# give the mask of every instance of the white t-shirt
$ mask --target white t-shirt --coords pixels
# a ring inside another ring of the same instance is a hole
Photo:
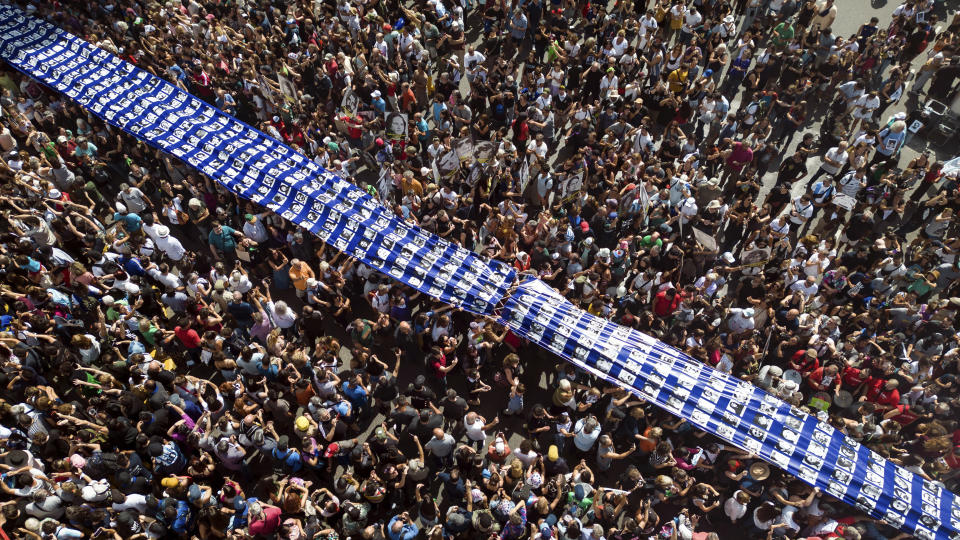
[[[854,109],[851,115],[855,118],[862,119],[867,119],[871,118],[874,112],[880,105],[880,99],[876,96],[862,95],[854,103]]]
[[[468,70],[472,70],[487,59],[482,53],[476,50],[473,54],[469,53],[465,54],[464,59],[464,64]]]
[[[857,177],[856,171],[851,171],[842,177],[838,183],[841,193],[855,198],[861,189],[861,182],[866,182],[866,177]]]
[[[155,243],[156,247],[172,260],[179,261],[185,256],[186,250],[178,239],[169,235],[165,237],[157,237]]]
[[[812,202],[804,203],[799,197],[793,200],[793,206],[798,216],[791,215],[790,221],[798,225],[803,224],[805,220],[809,220],[812,216],[814,207]]]
[[[152,278],[168,288],[179,288],[181,285],[181,280],[175,275],[169,272],[165,273],[162,273],[159,268],[155,267],[147,270],[147,274]]]
[[[684,21],[682,29],[684,33],[693,33],[694,29],[702,22],[702,16],[698,11],[688,10],[684,16]]]
[[[275,302],[271,301],[267,304],[270,315],[277,327],[284,329],[292,327],[296,320],[296,315],[292,309],[288,307],[283,314],[276,313]]]
[[[127,494],[123,503],[113,503],[112,508],[118,512],[129,509],[134,509],[141,513],[146,513],[147,507],[146,496],[136,493]]]
[[[808,299],[815,295],[818,290],[818,285],[815,283],[811,284],[807,284],[806,280],[800,280],[795,282],[794,282],[790,289],[794,291],[800,291]]]
[[[831,175],[836,175],[848,160],[849,156],[846,150],[840,150],[839,147],[833,147],[828,150],[825,156],[839,164],[839,165],[835,166],[827,162],[826,160],[822,161],[821,168]]]
[[[726,501],[724,505],[724,513],[732,520],[741,519],[745,514],[747,509],[747,505],[741,503],[735,499],[735,495],[741,492],[738,490],[735,494]]]
[[[129,212],[140,213],[147,208],[144,199],[145,196],[142,191],[135,187],[130,187],[129,192],[123,191],[118,196],[127,208]]]
[[[680,214],[680,219],[683,224],[687,224],[697,215],[698,209],[697,205],[694,199],[691,197],[683,201],[677,210]]]
[[[581,451],[586,451],[590,449],[598,438],[601,433],[599,425],[595,427],[592,432],[587,433],[584,427],[585,423],[585,419],[582,418],[577,421],[574,427],[574,445]]]
[[[531,151],[535,154],[541,159],[545,159],[548,151],[548,147],[545,141],[543,141],[538,144],[536,140],[535,139],[528,141],[527,149]]]
[[[733,308],[729,310],[730,316],[727,322],[729,330],[734,333],[739,333],[755,328],[755,323],[753,317],[746,317],[744,314],[744,310],[740,308]]]
[[[478,416],[474,422],[470,423],[468,419],[469,414],[464,417],[464,425],[467,437],[472,441],[485,441],[486,435],[483,430],[484,423],[482,419]]]

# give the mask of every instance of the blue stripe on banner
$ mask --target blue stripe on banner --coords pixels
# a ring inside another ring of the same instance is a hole
[[[583,312],[538,279],[516,284],[516,271],[499,261],[490,261],[400,220],[368,193],[320,168],[308,158],[177,88],[45,22],[26,16],[15,7],[0,6],[0,52],[11,65],[70,97],[111,124],[154,147],[177,156],[232,191],[274,211],[347,254],[420,291],[473,313],[496,316],[518,334],[606,381],[618,385],[734,445],[748,451],[870,515],[923,539],[960,538],[960,505],[955,494],[888,461],[832,427],[741,380],[715,370],[646,335]]]

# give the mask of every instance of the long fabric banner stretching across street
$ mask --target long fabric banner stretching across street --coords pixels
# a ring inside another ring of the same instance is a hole
[[[650,337],[580,311],[541,280],[521,280],[510,266],[486,259],[400,220],[367,192],[327,172],[304,156],[176,87],[12,6],[0,6],[0,53],[11,65],[71,98],[116,127],[153,146],[174,155],[241,196],[269,208],[333,246],[415,289],[474,313],[497,316],[516,333],[605,380],[621,386],[730,443],[751,452],[835,497],[920,538],[960,538],[960,501],[940,484],[928,481],[888,461],[828,425],[745,382],[715,370]]]

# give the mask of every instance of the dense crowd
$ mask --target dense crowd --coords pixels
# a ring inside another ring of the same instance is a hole
[[[237,116],[373,193],[402,219],[544,280],[585,310],[657,337],[711,366],[751,382],[822,419],[901,466],[956,491],[960,457],[960,407],[958,183],[929,152],[901,159],[904,144],[930,127],[921,106],[929,97],[948,104],[956,89],[959,16],[938,21],[933,0],[908,0],[884,23],[831,0],[620,0],[612,4],[550,0],[311,2],[300,0],[104,0],[26,5],[26,9]],[[755,538],[897,538],[906,536],[621,390],[552,358],[494,321],[447,307],[372,270],[95,117],[7,66],[0,75],[0,329],[0,536],[7,538],[180,538],[601,540]],[[864,19],[853,35],[836,35],[830,26],[839,17]]]

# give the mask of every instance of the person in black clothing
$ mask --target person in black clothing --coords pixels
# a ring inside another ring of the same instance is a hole
[[[840,239],[852,246],[856,246],[860,241],[864,239],[873,231],[874,223],[874,214],[868,210],[854,214],[844,231],[844,236]]]
[[[458,432],[461,427],[461,423],[469,406],[464,398],[460,396],[455,389],[449,388],[446,394],[439,404],[443,411],[443,416],[444,420],[443,427],[445,431]]]
[[[389,414],[389,422],[395,431],[405,431],[419,420],[419,414],[409,403],[409,399],[405,396],[398,396],[394,410]]]
[[[426,379],[424,375],[418,375],[415,380],[404,393],[410,400],[412,406],[418,409],[423,409],[436,400],[436,393],[431,389],[425,385]]]

